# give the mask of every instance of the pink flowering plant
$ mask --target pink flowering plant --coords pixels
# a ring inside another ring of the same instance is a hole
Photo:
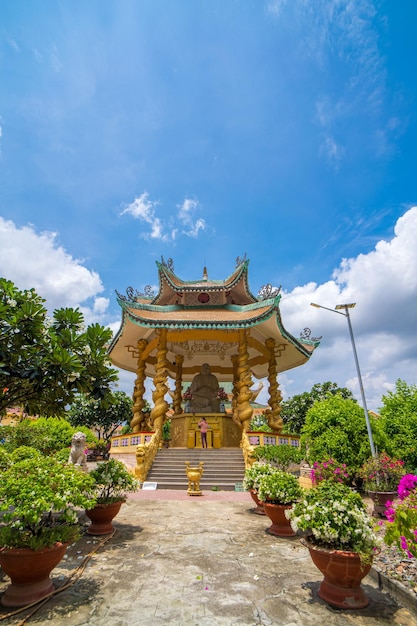
[[[313,465],[310,475],[313,485],[316,485],[326,480],[343,484],[350,484],[350,476],[345,463],[339,463],[332,458],[329,459],[324,461],[316,461]]]
[[[190,390],[190,388],[189,388],[184,392],[183,396],[183,400],[188,401],[192,400],[193,398],[193,396]]]
[[[228,399],[228,396],[223,387],[220,387],[217,392],[216,397],[219,401],[220,400],[224,401]]]
[[[407,554],[408,558],[417,558],[417,475],[413,474],[407,474],[402,477],[398,486],[398,502],[395,503],[389,502],[385,514],[387,518],[386,529],[384,540],[389,546],[394,543]]]
[[[364,486],[367,491],[377,491],[381,492],[396,491],[400,480],[405,473],[404,461],[392,458],[385,453],[382,454],[368,459],[362,466],[359,471],[359,475],[364,481]]]

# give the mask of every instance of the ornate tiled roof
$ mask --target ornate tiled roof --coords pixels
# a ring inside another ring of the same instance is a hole
[[[267,339],[274,338],[277,371],[284,371],[302,364],[309,358],[319,342],[305,337],[296,340],[283,326],[279,309],[280,296],[278,290],[264,289],[264,299],[256,299],[249,289],[247,275],[248,261],[244,260],[226,280],[220,281],[209,280],[206,269],[203,274],[203,280],[187,282],[176,277],[171,266],[157,262],[160,288],[156,296],[149,291],[141,295],[129,288],[127,297],[118,294],[118,301],[123,315],[121,328],[110,346],[109,353],[114,364],[124,369],[135,371],[137,366],[137,345],[140,338],[148,340],[147,375],[152,375],[157,343],[156,334],[161,329],[166,329],[168,346],[167,363],[169,373],[173,374],[177,355],[183,355],[183,380],[191,379],[203,362],[208,362],[214,371],[219,373],[223,381],[233,380],[233,357],[238,351],[239,331],[247,330],[249,362],[253,375],[258,378],[267,376],[270,354],[265,345]]]

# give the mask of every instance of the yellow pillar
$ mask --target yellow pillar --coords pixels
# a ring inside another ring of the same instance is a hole
[[[243,330],[239,330],[238,364],[237,369],[237,385],[238,389],[237,406],[237,416],[244,432],[250,430],[250,423],[253,413],[253,409],[250,403],[252,395],[250,388],[252,385],[252,379],[249,367],[249,357],[247,347],[247,331]]]
[[[133,409],[132,407],[133,416],[131,422],[132,431],[135,433],[140,431],[141,424],[144,418],[142,411],[144,405],[145,381],[145,361],[143,358],[143,353],[148,343],[144,338],[138,341],[137,347],[139,354],[137,362],[136,378],[134,387],[133,398]]]
[[[155,389],[152,394],[154,405],[151,412],[151,420],[155,431],[162,433],[162,426],[166,418],[166,414],[169,406],[165,399],[165,395],[168,393],[167,377],[167,361],[166,357],[167,353],[167,329],[161,329],[158,333],[159,337],[158,340],[157,359],[156,361],[154,383]]]
[[[268,421],[268,425],[276,432],[281,432],[283,428],[283,422],[280,417],[281,407],[280,405],[282,397],[277,381],[275,350],[275,340],[272,338],[268,338],[265,343],[270,353],[269,362],[268,378],[269,386],[269,396],[268,403],[271,407],[265,413]]]
[[[176,355],[176,373],[175,390],[173,406],[175,415],[178,415],[182,413],[182,367],[184,359],[184,355]]]

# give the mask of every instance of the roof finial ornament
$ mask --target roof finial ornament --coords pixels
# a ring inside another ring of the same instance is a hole
[[[242,258],[238,256],[236,259],[236,263],[235,268],[237,268],[243,263],[246,261],[246,251],[243,258]]]
[[[167,267],[170,271],[174,272],[174,263],[172,258],[169,258],[166,262],[161,254],[161,262],[163,266]]]
[[[262,300],[275,297],[278,296],[281,290],[281,286],[278,288],[273,288],[271,284],[266,284],[261,287],[258,293],[258,297]]]
[[[202,277],[204,281],[207,281],[208,279],[208,274],[206,266],[204,266],[203,271],[203,275]]]

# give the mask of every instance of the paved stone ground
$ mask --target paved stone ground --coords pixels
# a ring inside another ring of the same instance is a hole
[[[345,626],[356,624],[360,626],[417,626],[417,615],[413,606],[401,606],[389,593],[379,590],[376,578],[368,576],[362,585],[370,599],[370,606],[357,612],[332,609],[319,599],[317,592],[322,576],[312,563],[308,552],[297,539],[284,539],[273,537],[265,532],[269,524],[268,518],[252,514],[253,504],[249,494],[236,492],[206,492],[200,497],[190,497],[184,492],[153,492],[142,491],[130,497],[115,520],[116,533],[104,540],[86,535],[68,550],[66,557],[53,573],[54,584],[64,588],[30,616],[30,608],[14,615],[0,607],[0,625],[49,624],[56,626],[137,626],[156,626],[168,624],[178,626]],[[0,594],[7,587],[8,579],[0,574]],[[66,586],[66,582],[71,574],[79,575]]]

